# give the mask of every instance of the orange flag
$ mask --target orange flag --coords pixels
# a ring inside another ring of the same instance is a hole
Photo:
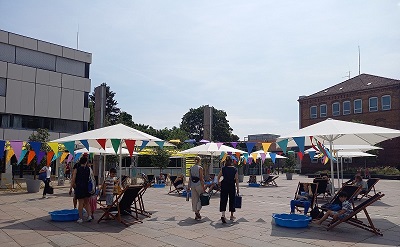
[[[54,155],[54,153],[55,152],[51,151],[47,153],[47,160],[46,161],[47,165],[51,165],[50,164]]]
[[[32,161],[35,156],[35,152],[32,150],[30,150],[28,154],[27,163],[29,165],[31,161]]]

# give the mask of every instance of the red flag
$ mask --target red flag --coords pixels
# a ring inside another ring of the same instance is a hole
[[[96,139],[96,140],[105,151],[106,139]]]
[[[130,157],[132,157],[135,145],[135,142],[137,141],[133,140],[125,140],[125,143],[130,155]]]
[[[304,154],[302,152],[298,152],[298,156],[300,159],[300,161],[302,161]]]

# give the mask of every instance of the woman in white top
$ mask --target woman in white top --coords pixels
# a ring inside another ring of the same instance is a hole
[[[195,213],[195,219],[200,221],[201,217],[200,212],[202,205],[201,207],[200,194],[204,192],[205,192],[204,181],[204,174],[203,169],[201,166],[201,158],[198,156],[196,156],[195,161],[195,165],[190,168],[190,174],[189,185],[188,189],[191,190],[192,204],[192,209]]]
[[[50,183],[51,171],[51,167],[49,163],[48,165],[44,166],[40,171],[39,173],[45,172],[46,174],[46,179],[44,180],[45,186],[43,191],[43,195],[42,198],[49,198],[46,195],[48,191],[50,188]]]

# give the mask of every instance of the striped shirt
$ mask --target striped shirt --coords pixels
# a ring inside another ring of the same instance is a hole
[[[105,194],[108,195],[113,195],[114,191],[115,184],[114,181],[113,177],[109,177],[105,180],[104,184],[105,182]]]

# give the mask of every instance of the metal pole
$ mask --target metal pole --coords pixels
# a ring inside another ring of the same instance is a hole
[[[334,177],[333,161],[333,159],[330,159],[331,171],[331,183],[332,181],[331,194],[334,195],[335,193]],[[332,150],[332,141],[329,141],[330,146],[330,150]]]
[[[122,188],[122,139],[119,147],[119,168],[120,172],[119,177],[119,183]]]
[[[341,157],[341,171],[342,185],[343,183],[343,157]]]

